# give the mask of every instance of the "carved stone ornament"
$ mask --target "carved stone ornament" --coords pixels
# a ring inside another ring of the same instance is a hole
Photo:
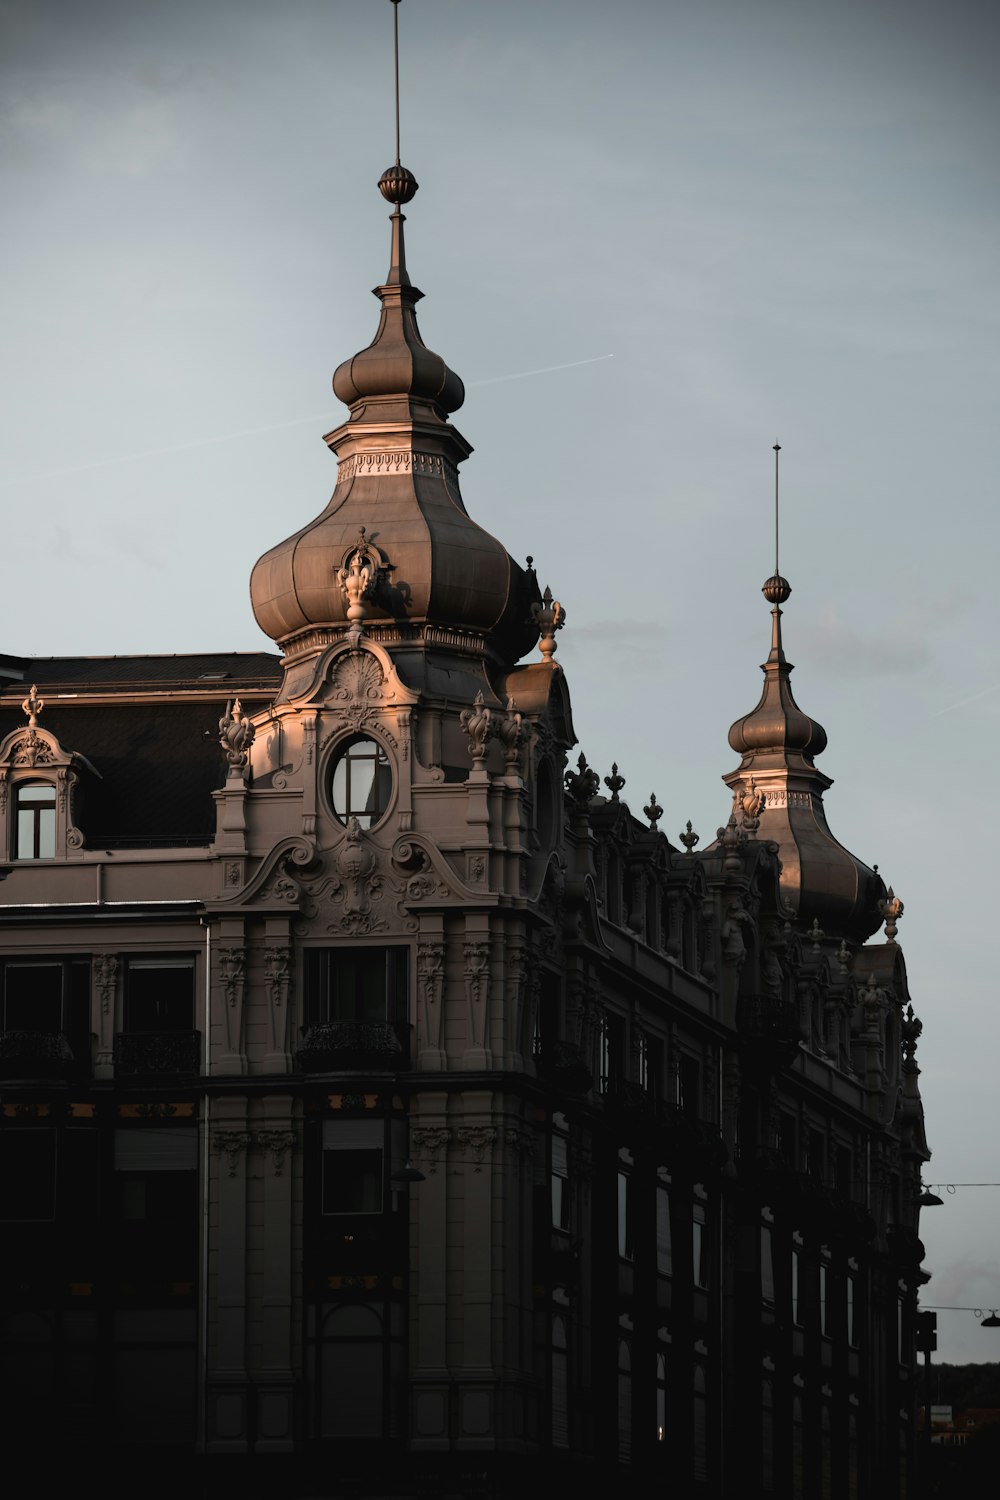
[[[330,895],[344,906],[339,926],[346,932],[365,933],[385,930],[389,923],[372,913],[372,900],[381,895],[382,883],[374,851],[364,840],[358,819],[352,815],[348,820],[345,837],[336,855],[335,864],[339,878],[330,888]]]
[[[564,627],[566,612],[560,603],[554,599],[550,587],[546,586],[540,603],[536,601],[531,605],[531,615],[540,632],[539,648],[545,660],[550,662],[556,650],[555,632]]]
[[[467,1158],[473,1162],[475,1172],[481,1172],[487,1151],[492,1149],[498,1134],[496,1128],[483,1125],[460,1127],[457,1133],[458,1142],[465,1152]]]
[[[626,779],[619,774],[618,762],[614,762],[612,766],[611,775],[604,778],[604,782],[611,793],[611,801],[616,804],[619,800],[619,794],[626,784]]]
[[[766,804],[766,794],[756,787],[755,779],[751,776],[746,787],[737,787],[734,796],[734,812],[738,810],[742,812],[742,826],[749,834],[754,834],[759,827],[760,815]]]
[[[295,1148],[297,1134],[292,1130],[271,1129],[259,1131],[256,1136],[256,1144],[261,1150],[270,1152],[273,1174],[277,1177],[282,1176],[286,1155]]]
[[[657,832],[659,819],[663,816],[664,809],[658,804],[655,792],[651,792],[649,803],[643,809],[644,814],[647,818],[650,824],[651,831]]]
[[[903,902],[895,895],[892,887],[890,885],[886,897],[878,902],[878,908],[885,922],[886,943],[894,944],[896,939],[897,925],[903,914],[904,909]]]
[[[504,747],[505,758],[508,768],[513,769],[519,762],[523,732],[522,715],[517,711],[513,697],[508,696],[505,714],[496,721],[496,732]]]
[[[444,951],[443,944],[435,942],[420,942],[417,949],[418,1044],[421,1049],[441,1050],[442,1045],[443,1021]]]
[[[216,1152],[224,1156],[229,1177],[236,1178],[241,1154],[247,1150],[251,1143],[251,1135],[247,1130],[221,1129],[213,1133],[213,1146]]]
[[[96,954],[93,959],[93,970],[94,984],[99,997],[102,1011],[106,1015],[112,1014],[120,964],[117,956],[110,954]]]
[[[231,946],[219,950],[218,956],[222,986],[228,1006],[234,1007],[241,996],[245,985],[245,954],[242,948]]]
[[[481,689],[477,694],[472,708],[466,708],[461,711],[460,720],[462,727],[469,739],[469,752],[472,757],[474,767],[478,768],[483,765],[491,723],[491,710],[485,706]]]
[[[359,641],[363,632],[363,623],[366,616],[365,601],[371,599],[377,579],[377,570],[373,563],[365,538],[365,528],[361,526],[356,547],[339,570],[337,576],[341,590],[347,602],[347,617],[350,624],[349,637],[355,641]]]
[[[239,698],[227,702],[225,713],[219,722],[219,743],[225,753],[231,772],[235,774],[246,768],[249,761],[249,752],[255,738],[255,727],[250,719],[244,716]]]
[[[429,1175],[435,1175],[451,1138],[451,1129],[445,1126],[419,1126],[411,1128],[410,1135],[411,1147],[415,1154],[419,1153],[422,1159],[427,1166]]]
[[[33,684],[29,694],[22,703],[22,709],[28,718],[30,728],[36,727],[38,718],[45,706],[44,700],[38,695],[37,686]]]
[[[339,705],[353,705],[356,712],[363,718],[369,716],[381,702],[384,683],[384,671],[378,659],[366,649],[339,656],[331,668],[329,679],[329,695],[331,700]]]
[[[699,841],[699,835],[693,831],[692,822],[688,820],[685,831],[679,834],[679,841],[684,845],[686,853],[690,855]]]
[[[51,745],[30,726],[25,735],[13,746],[10,758],[13,766],[25,766],[30,768],[53,764],[56,758]],[[37,700],[40,705],[42,700]]]
[[[566,791],[573,803],[581,809],[587,806],[597,794],[600,783],[598,774],[588,764],[585,756],[582,751],[577,761],[578,771],[567,770],[564,775],[564,783]]]

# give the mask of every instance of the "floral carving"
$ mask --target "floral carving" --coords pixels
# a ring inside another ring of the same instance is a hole
[[[430,1176],[435,1174],[445,1151],[451,1139],[451,1130],[445,1126],[419,1126],[411,1128],[410,1135],[411,1145],[415,1153],[420,1153],[427,1166]]]
[[[245,984],[245,955],[242,949],[237,947],[227,947],[219,950],[219,963],[223,989],[228,1006],[233,1007],[242,996]]]
[[[295,1131],[271,1129],[259,1131],[256,1137],[256,1144],[262,1150],[270,1152],[273,1172],[275,1177],[282,1176],[286,1154],[293,1149],[296,1143]]]
[[[444,950],[442,943],[418,943],[417,954],[418,1030],[419,1042],[422,1048],[440,1050],[442,1044],[443,1024]]]
[[[231,1178],[236,1178],[241,1154],[248,1149],[251,1143],[251,1135],[247,1130],[223,1129],[214,1132],[213,1137],[214,1150],[225,1157],[228,1174]]]
[[[482,1125],[460,1127],[456,1135],[460,1145],[464,1150],[468,1159],[474,1162],[474,1171],[481,1172],[486,1152],[491,1149],[497,1138],[497,1130],[493,1127]]]
[[[99,997],[102,1011],[106,1016],[112,1013],[120,964],[118,957],[111,954],[98,954],[93,957],[93,974],[95,988]]]

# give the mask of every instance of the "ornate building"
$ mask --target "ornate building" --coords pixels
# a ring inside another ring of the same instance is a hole
[[[567,682],[554,656],[563,607],[465,512],[457,471],[471,449],[448,418],[463,402],[462,382],[420,339],[400,211],[417,186],[398,162],[379,183],[393,209],[390,263],[375,340],[333,376],[348,418],[326,439],[338,462],[337,488],[325,510],[255,565],[253,611],[281,655],[0,660],[0,903],[4,1405],[29,1443],[45,1443],[56,1419],[66,1455],[153,1452],[281,1476],[282,1493],[502,1494],[582,1469],[633,1494],[661,1476],[681,1495],[904,1497],[911,1483],[920,1167],[926,1158],[913,1017],[895,925],[903,908],[877,875],[836,842],[825,821],[824,730],[795,705],[780,633],[786,581],[767,580],[773,633],[759,706],[732,726],[731,814],[705,850],[690,825],[674,847],[654,797],[640,820],[625,806],[617,767],[602,781],[575,748]]]

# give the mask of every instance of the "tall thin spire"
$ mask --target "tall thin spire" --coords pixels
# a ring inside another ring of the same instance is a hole
[[[400,157],[400,105],[398,11],[400,0],[391,0],[393,8],[395,129],[396,152],[395,161],[380,177],[378,186],[385,199],[395,205],[396,213],[391,217],[395,220],[404,218],[400,213],[401,204],[410,202],[418,190],[418,183],[413,174],[402,165]],[[398,227],[394,221],[394,248],[398,237],[401,247],[401,232],[397,233]]]
[[[775,566],[774,571],[775,575],[780,575],[779,558],[779,456],[782,446],[777,442],[772,446],[775,454]]]

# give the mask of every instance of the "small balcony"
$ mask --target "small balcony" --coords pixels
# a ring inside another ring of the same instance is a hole
[[[383,1021],[347,1020],[305,1027],[302,1031],[302,1042],[296,1053],[297,1064],[303,1072],[314,1073],[349,1071],[395,1071],[408,1066],[410,1050],[410,1026]]]
[[[86,1036],[71,1036],[60,1031],[7,1030],[0,1032],[0,1080],[72,1080],[88,1076],[90,1068],[90,1039]]]
[[[166,1032],[127,1032],[115,1034],[114,1059],[116,1077],[171,1077],[197,1075],[200,1069],[201,1047],[201,1033],[197,1031],[170,1031]]]

